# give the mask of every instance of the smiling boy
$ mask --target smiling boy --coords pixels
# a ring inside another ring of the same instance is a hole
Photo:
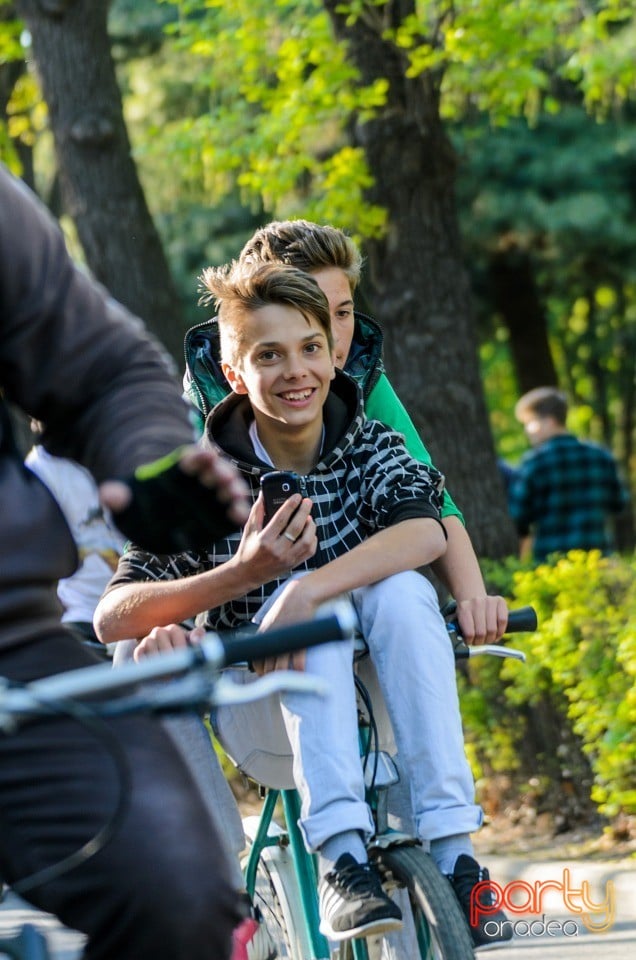
[[[208,437],[227,449],[246,473],[245,451],[237,447],[247,439],[257,457],[270,466],[299,473],[306,491],[311,492],[319,543],[308,575],[290,583],[268,616],[267,625],[312,617],[319,605],[347,591],[431,562],[445,551],[445,532],[438,515],[443,480],[436,471],[419,466],[407,454],[399,437],[377,423],[363,420],[355,387],[335,369],[330,323],[324,297],[316,283],[296,268],[272,265],[246,270],[235,265],[232,271],[210,270],[203,275],[205,284],[218,301],[223,371],[234,393],[233,401],[222,403],[210,419]],[[250,420],[246,436],[231,435],[238,411]],[[337,439],[347,452],[327,449]],[[231,426],[222,414],[233,411]],[[319,483],[323,494],[314,495]],[[350,422],[349,411],[356,413]]]
[[[355,310],[354,302],[361,279],[363,258],[355,242],[339,228],[301,220],[272,221],[256,231],[240,252],[239,262],[253,267],[266,262],[286,263],[311,274],[325,294],[330,307],[336,366],[352,376],[361,386],[365,412],[370,419],[376,419],[403,435],[406,447],[415,459],[434,467],[430,454],[388,378],[383,363],[383,330],[374,319]],[[433,571],[457,603],[458,619],[467,643],[493,643],[500,639],[507,624],[507,606],[502,596],[489,596],[475,551],[461,513],[445,486],[441,514],[448,538],[446,551],[433,566]],[[192,328],[185,337],[186,368],[184,386],[187,395],[203,417],[227,393],[228,385],[220,368],[218,346],[218,326],[214,318]]]
[[[295,268],[271,265],[249,271],[239,268],[205,271],[204,282],[218,303],[223,371],[234,394],[209,421],[210,436],[244,468],[255,456],[268,466],[297,472],[311,498],[319,543],[308,573],[287,583],[263,617],[263,627],[311,618],[321,604],[345,592],[357,591],[397,573],[429,563],[445,552],[445,534],[439,518],[441,476],[413,462],[397,437],[378,424],[360,419],[359,397],[353,385],[336,373],[328,305],[316,282]],[[384,893],[374,868],[368,863],[363,839],[373,830],[366,802],[357,747],[357,722],[350,643],[309,653],[309,668],[328,678],[333,692],[322,709],[302,697],[284,697],[283,712],[294,755],[294,771],[302,801],[301,822],[307,845],[321,853],[321,930],[337,940],[398,927],[400,911]],[[289,665],[289,658],[267,662],[263,670]],[[399,678],[389,675],[386,680],[396,685]]]
[[[246,477],[256,500],[260,476],[274,467],[299,473],[305,510],[293,516],[285,504],[271,521],[283,543],[315,531],[315,550],[294,569],[303,577],[282,576],[220,601],[201,618],[210,629],[235,628],[259,618],[264,628],[310,618],[322,603],[347,592],[351,596],[370,655],[375,664],[404,768],[409,772],[414,824],[420,838],[438,845],[439,863],[452,867],[472,851],[468,835],[481,824],[481,810],[475,805],[472,777],[464,753],[452,650],[431,584],[413,571],[443,556],[446,540],[439,513],[444,479],[435,469],[411,458],[400,435],[364,415],[359,387],[335,367],[328,301],[313,278],[296,268],[275,263],[252,268],[235,264],[230,268],[206,270],[202,280],[218,307],[222,366],[233,393],[215,407],[206,421],[205,442],[220,447]],[[332,939],[346,939],[399,927],[400,910],[385,894],[364,846],[374,827],[366,801],[358,745],[352,644],[345,642],[307,650],[307,669],[328,680],[330,695],[319,707],[309,698],[287,693],[282,699],[282,711],[294,758],[294,776],[301,798],[301,827],[308,849],[319,852],[321,930]],[[238,534],[213,544],[204,554],[164,558],[133,551],[124,557],[109,588],[112,592],[143,580],[161,581],[179,579],[180,601],[213,571],[231,563],[241,546]],[[287,657],[264,664],[264,670],[290,666]],[[170,640],[167,630],[154,638],[158,646]]]

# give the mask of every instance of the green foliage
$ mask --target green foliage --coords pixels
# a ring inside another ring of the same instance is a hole
[[[491,305],[492,292],[488,272],[492,258],[502,250],[518,250],[530,258],[548,322],[552,350],[560,381],[575,402],[570,426],[578,433],[609,445],[622,460],[625,475],[633,475],[632,396],[636,350],[636,214],[633,186],[636,169],[636,125],[627,113],[619,120],[598,124],[579,107],[569,107],[555,117],[545,117],[531,130],[521,120],[495,130],[486,121],[454,127],[454,139],[462,160],[458,188],[462,226],[479,305],[483,338],[482,360],[491,408],[491,420],[500,452],[513,461],[524,449],[523,435],[513,417],[516,387],[510,375],[506,338]]]
[[[7,19],[7,12],[2,10],[3,5],[8,7],[10,0],[0,0],[0,66],[23,58],[23,49],[20,41],[20,37],[22,30],[22,25],[20,21],[16,19]]]
[[[411,55],[413,72],[431,68],[431,58],[443,61],[446,67],[442,108],[448,118],[457,118],[471,106],[488,113],[494,123],[506,123],[511,116],[524,116],[533,123],[542,112],[551,113],[559,109],[557,86],[563,79],[580,88],[589,110],[604,114],[633,95],[635,86],[633,6],[614,0],[584,6],[577,0],[552,0],[548,3],[533,0],[462,2],[451,5],[430,0],[420,6],[439,13],[443,40],[432,55],[430,41],[422,46],[415,45]],[[446,6],[447,16],[441,18]]]
[[[168,27],[174,43],[196,62],[194,82],[208,96],[205,112],[153,131],[156,148],[180,156],[186,175],[201,179],[214,202],[237,184],[246,203],[258,202],[278,216],[300,215],[336,222],[361,237],[378,235],[385,227],[385,212],[364,202],[370,175],[363,152],[350,148],[347,130],[351,122],[362,124],[385,104],[389,76],[364,87],[349,61],[345,45],[335,40],[332,26],[321,0],[162,0],[177,11],[178,21]],[[455,119],[477,108],[498,124],[520,114],[535,121],[542,110],[553,113],[559,106],[554,83],[578,84],[592,109],[604,109],[629,97],[634,91],[634,71],[630,67],[632,19],[612,0],[583,9],[578,0],[492,0],[449,2],[445,0],[417,0],[400,8],[391,0],[349,0],[338,7],[351,24],[358,20],[402,53],[405,79],[429,74],[442,89],[441,110],[444,116]]]
[[[8,120],[7,124],[9,136],[15,141],[19,140],[32,149],[46,128],[48,120],[48,110],[42,98],[38,83],[34,75],[30,73],[23,73],[16,81],[6,109]]]
[[[148,43],[161,43],[165,27],[175,19],[174,11],[156,0],[113,0],[109,13],[109,32],[114,41],[123,43],[125,48],[130,49]]]
[[[593,774],[592,799],[607,818],[636,813],[636,566],[635,558],[603,557],[597,552],[574,551],[554,563],[528,569],[489,571],[504,586],[512,571],[512,607],[531,603],[538,612],[539,628],[535,633],[512,638],[512,642],[528,654],[525,666],[509,660],[500,665],[477,660],[471,666],[471,679],[463,695],[468,736],[481,763],[494,770],[508,769],[518,767],[518,756],[528,732],[526,721],[529,709],[543,709],[544,703],[552,703],[588,758]],[[562,768],[570,764],[571,756],[560,748],[563,741],[553,743],[554,756]]]
[[[172,31],[175,45],[189,56],[191,77],[195,88],[206,93],[206,109],[196,116],[177,119],[153,131],[147,151],[169,152],[188,180],[203,183],[208,198],[215,203],[237,185],[244,203],[273,210],[279,216],[301,215],[349,227],[360,236],[376,235],[384,229],[384,211],[364,203],[364,192],[371,180],[363,151],[352,147],[343,131],[343,123],[354,115],[364,120],[385,100],[385,81],[362,87],[342,45],[335,43],[327,15],[318,0],[279,0],[273,4],[264,0],[243,0],[230,4],[217,0],[205,3],[178,2],[179,28]]]
[[[15,175],[19,176],[21,173],[21,165],[14,144],[9,135],[6,122],[0,120],[0,162],[4,163]]]
[[[607,0],[596,5],[598,9],[589,17],[584,18],[570,44],[571,56],[562,74],[579,85],[584,95],[587,106],[598,115],[607,116],[610,110],[633,95],[634,84],[636,79],[636,33],[633,4],[624,0]]]
[[[30,40],[20,20],[9,18],[13,13],[13,4],[8,0],[0,0],[0,162],[5,163],[18,177],[24,174],[22,159],[26,152],[33,152],[45,141],[41,165],[45,172],[52,166],[47,155],[51,151],[47,142],[48,120],[48,108],[42,97],[37,74],[24,63]]]
[[[224,263],[237,256],[246,241],[260,224],[260,220],[240,205],[236,197],[231,197],[212,209],[194,202],[183,201],[170,210],[157,215],[157,224],[171,267],[171,271],[182,305],[182,312],[188,327],[209,318],[210,308],[198,307],[198,279],[204,267]]]
[[[523,431],[514,416],[514,407],[519,395],[518,388],[508,346],[508,335],[506,329],[496,325],[483,339],[480,349],[480,357],[483,379],[486,386],[486,398],[488,406],[491,426],[498,455],[511,464],[516,464],[528,447],[527,440]]]
[[[555,84],[566,82],[579,88],[590,111],[603,115],[632,96],[636,85],[634,11],[632,4],[613,0],[583,6],[578,0],[480,0],[479,4],[469,0],[415,0],[401,21],[397,21],[392,0],[353,0],[341,3],[341,10],[350,14],[349,20],[363,18],[368,25],[373,25],[408,55],[406,75],[412,79],[426,73],[442,78],[442,115],[454,120],[473,108],[487,113],[495,124],[506,123],[511,116],[524,116],[533,123],[541,112],[551,113],[560,109]]]

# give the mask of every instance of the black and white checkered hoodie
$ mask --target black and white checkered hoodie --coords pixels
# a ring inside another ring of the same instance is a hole
[[[302,493],[313,501],[312,515],[317,527],[318,547],[315,556],[298,569],[320,567],[350,550],[376,532],[407,519],[426,517],[439,519],[444,478],[437,470],[413,459],[404,445],[402,436],[377,421],[365,419],[360,388],[347,375],[337,372],[324,408],[325,437],[320,460],[311,472],[301,478]],[[229,560],[237,550],[241,535],[237,533],[214,544],[205,553],[156,556],[132,547],[123,556],[107,590],[132,582],[181,578],[205,572]],[[257,458],[249,437],[249,427],[253,418],[248,398],[231,394],[215,407],[207,418],[204,443],[218,445],[246,477],[255,500],[258,495],[260,476],[273,468]],[[211,610],[200,620],[206,628],[219,630],[239,628],[252,618],[282,580],[274,580],[237,599]]]

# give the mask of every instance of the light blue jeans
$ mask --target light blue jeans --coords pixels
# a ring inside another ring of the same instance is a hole
[[[482,824],[482,809],[474,803],[474,782],[465,754],[452,648],[433,586],[416,572],[405,572],[352,592],[352,599],[388,711],[403,773],[407,774],[412,815],[417,836],[424,841],[472,832]],[[364,798],[364,784],[358,745],[356,697],[353,676],[353,640],[308,649],[306,670],[325,679],[331,689],[325,701],[293,693],[281,695],[282,714],[294,757],[294,776],[301,799],[301,828],[308,849],[315,850],[336,833],[355,828],[367,838],[373,833],[372,817]]]

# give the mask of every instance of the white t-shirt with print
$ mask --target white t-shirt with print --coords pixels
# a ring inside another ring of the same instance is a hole
[[[25,463],[49,489],[61,507],[79,551],[80,565],[76,573],[58,582],[58,595],[65,609],[62,618],[63,622],[92,622],[94,610],[115,569],[125,541],[100,503],[97,486],[91,474],[83,467],[72,460],[52,456],[41,445],[35,445],[27,455]]]

